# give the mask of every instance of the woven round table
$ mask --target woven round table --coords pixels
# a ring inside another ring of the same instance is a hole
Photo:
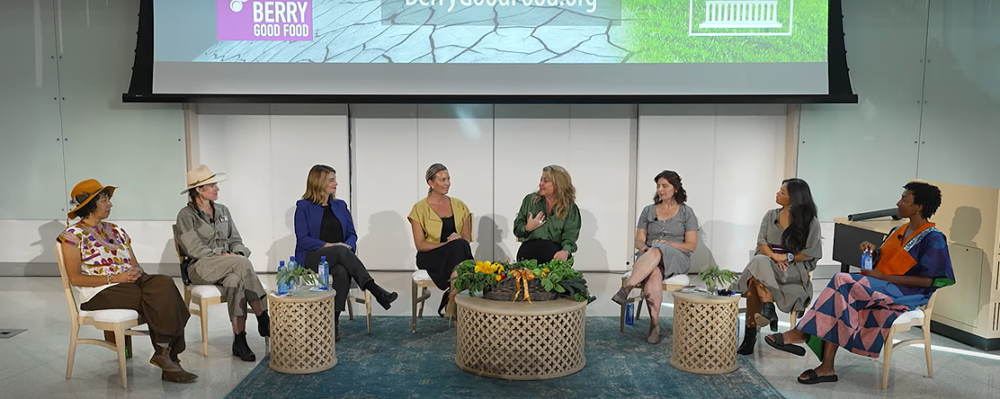
[[[458,313],[457,332],[456,365],[467,372],[486,377],[510,380],[537,380],[557,378],[575,373],[583,369],[586,363],[584,350],[586,302],[578,302],[568,299],[537,301],[533,303],[488,300],[480,297],[471,297],[463,293],[456,297]]]
[[[308,291],[294,295],[277,296],[272,293],[269,297],[269,309],[271,320],[271,347],[269,368],[280,373],[298,374],[317,373],[334,367],[337,363],[334,334],[334,291]]]
[[[687,293],[673,292],[674,309],[673,344],[671,359],[671,365],[679,370],[699,374],[721,374],[737,370],[736,350],[739,296],[718,296],[697,292]]]

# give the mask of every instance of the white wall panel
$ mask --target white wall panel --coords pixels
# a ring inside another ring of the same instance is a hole
[[[417,105],[351,105],[353,143],[355,147],[355,220],[359,237],[358,246],[359,256],[369,269],[386,270],[415,270],[415,250],[409,223],[406,219],[414,203],[426,195],[426,185],[422,177],[427,165],[420,166],[418,152]]]

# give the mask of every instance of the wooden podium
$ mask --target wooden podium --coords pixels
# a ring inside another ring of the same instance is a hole
[[[984,350],[1000,349],[1000,233],[1000,190],[987,188],[929,182],[942,190],[942,205],[930,220],[946,235],[956,281],[955,285],[941,289],[936,302],[931,324],[931,331]],[[851,222],[844,219],[835,219],[834,250],[833,259],[842,263],[842,271],[860,264],[859,244],[866,240],[878,245],[892,227],[903,224],[905,220],[893,221],[888,218],[857,222]]]

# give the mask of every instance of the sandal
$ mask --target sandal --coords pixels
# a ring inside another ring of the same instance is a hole
[[[796,378],[799,383],[812,385],[813,384],[823,383],[830,382],[838,382],[838,375],[818,376],[814,369],[810,369],[803,372],[802,375],[806,376],[806,379]]]
[[[783,340],[783,333],[774,333],[776,334],[771,334],[765,337],[764,341],[770,346],[776,349],[790,353],[799,356],[804,356],[806,352],[805,349],[800,346],[793,344],[785,344]]]

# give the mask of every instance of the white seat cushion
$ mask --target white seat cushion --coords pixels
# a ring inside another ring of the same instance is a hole
[[[907,324],[922,325],[925,317],[924,312],[920,309],[915,309],[910,311],[909,311],[902,314],[894,321],[893,325],[902,325]]]
[[[422,269],[415,271],[412,275],[412,279],[414,282],[431,281],[432,281],[427,271]]]
[[[81,317],[89,317],[98,322],[108,322],[112,323],[123,322],[131,320],[136,320],[140,317],[137,311],[129,309],[104,309],[106,310],[86,311],[81,310],[79,313]]]
[[[685,274],[677,274],[679,275],[674,275],[663,280],[661,284],[668,285],[688,285],[690,282],[690,277]],[[625,272],[622,277],[622,281],[627,280],[631,277],[631,271]]]
[[[223,293],[221,286],[213,285],[193,285],[189,286],[192,297],[197,298],[206,298],[221,297]]]

